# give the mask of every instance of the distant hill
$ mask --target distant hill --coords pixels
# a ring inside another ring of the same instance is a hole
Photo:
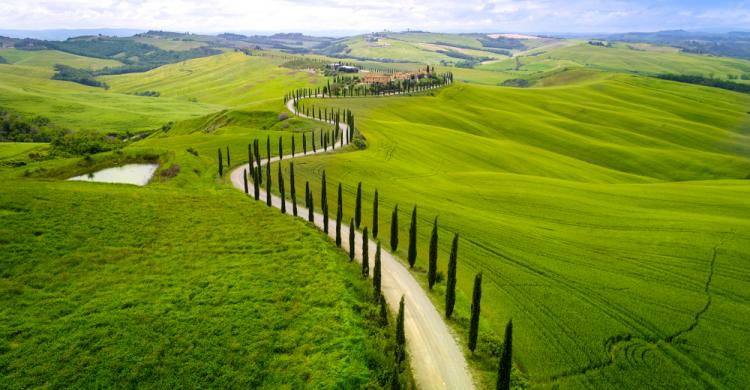
[[[132,36],[145,31],[141,29],[104,29],[61,29],[39,30],[24,30],[0,29],[0,36],[6,36],[12,38],[28,38],[44,40],[63,40],[74,37],[89,35],[103,35],[121,37],[125,37]]]
[[[613,41],[634,42],[641,42],[674,46],[685,52],[699,54],[706,54],[739,58],[750,59],[750,32],[709,33],[699,32],[693,32],[681,30],[674,30],[649,33],[630,33],[606,35],[602,38]]]

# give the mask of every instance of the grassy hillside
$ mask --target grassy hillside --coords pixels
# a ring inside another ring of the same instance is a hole
[[[522,75],[564,67],[578,66],[589,67],[603,70],[621,72],[631,72],[651,74],[666,73],[689,74],[698,74],[726,79],[729,75],[738,76],[750,73],[750,61],[723,57],[714,57],[677,52],[670,50],[656,50],[651,46],[645,48],[641,45],[619,43],[611,47],[594,46],[587,43],[581,43],[576,45],[562,47],[549,50],[535,50],[533,55],[523,55],[518,60],[520,66],[516,72]],[[517,64],[515,58],[481,65],[479,69],[502,71],[516,70]]]
[[[424,281],[431,222],[440,216],[440,268],[444,273],[452,232],[460,232],[458,317],[453,321],[459,328],[466,327],[473,274],[484,271],[483,320],[477,361],[484,361],[509,317],[515,323],[515,362],[535,386],[615,388],[653,386],[700,387],[739,387],[748,381],[746,363],[750,357],[740,342],[750,336],[742,321],[750,314],[747,273],[750,269],[750,181],[748,96],[724,91],[630,76],[613,76],[593,83],[542,89],[517,89],[455,85],[430,96],[316,101],[320,104],[353,109],[369,146],[365,151],[312,157],[295,165],[298,181],[308,180],[316,192],[324,169],[333,192],[339,180],[344,184],[345,221],[351,217],[357,182],[363,181],[363,224],[371,226],[371,200],[376,187],[380,196],[380,232],[388,232],[392,207],[399,203],[402,243],[406,241],[411,206],[419,205],[417,273]],[[442,306],[444,285],[438,285],[434,301]],[[492,382],[494,366],[479,377]],[[405,257],[406,244],[398,252]]]
[[[121,62],[114,60],[86,57],[54,50],[36,50],[32,51],[24,50],[19,50],[11,48],[0,49],[0,55],[7,60],[9,64],[52,68],[56,63],[78,68],[95,69],[100,69],[106,67],[113,67],[122,66]]]
[[[48,182],[13,180],[0,195],[1,234],[0,314],[4,318],[0,330],[0,383],[7,389],[47,386],[60,387],[117,387],[135,383],[142,387],[238,387],[261,388],[298,387],[353,388],[386,386],[390,373],[385,354],[394,336],[377,324],[369,283],[361,280],[358,267],[350,264],[346,255],[315,229],[251,200],[231,188],[187,192],[162,186],[151,188],[71,182]]]

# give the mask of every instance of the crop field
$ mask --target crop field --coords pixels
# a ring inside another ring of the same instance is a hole
[[[476,271],[485,275],[482,330],[500,338],[503,324],[513,317],[517,366],[527,374],[531,384],[543,387],[633,388],[649,384],[682,387],[741,387],[747,380],[749,354],[741,345],[750,332],[743,324],[749,315],[750,227],[750,181],[748,96],[735,93],[632,76],[616,75],[596,81],[553,88],[516,89],[455,85],[428,96],[315,100],[314,104],[353,109],[368,144],[367,150],[308,158],[295,164],[298,180],[308,180],[317,191],[322,171],[326,171],[331,192],[340,180],[344,187],[345,220],[350,219],[357,182],[363,182],[363,223],[371,225],[371,202],[375,187],[380,193],[380,232],[389,232],[390,212],[398,202],[401,235],[406,238],[412,205],[418,205],[419,252],[416,275],[424,278],[430,229],[436,215],[440,222],[440,268],[444,273],[452,232],[460,233],[458,315],[454,325],[464,327],[468,318],[471,284]],[[434,302],[442,304],[443,286],[438,286]],[[480,332],[480,355],[490,353],[490,345],[483,345]],[[490,371],[479,376],[492,379]],[[405,258],[405,246],[398,251]]]

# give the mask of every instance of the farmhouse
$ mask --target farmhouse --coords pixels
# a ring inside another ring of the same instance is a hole
[[[361,78],[364,83],[372,84],[379,83],[384,84],[390,82],[392,79],[392,77],[388,75],[380,73],[375,73],[371,72],[366,74]]]

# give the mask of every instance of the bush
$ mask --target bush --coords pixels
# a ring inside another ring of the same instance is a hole
[[[288,113],[286,112],[281,112],[278,117],[278,121],[283,121],[288,119],[289,117]]]
[[[199,156],[199,155],[198,151],[191,147],[186,150],[186,151],[191,154],[197,157]]]
[[[172,164],[169,168],[164,170],[160,173],[160,177],[162,181],[164,181],[172,178],[178,175],[179,173],[181,168],[179,164]]]
[[[52,150],[54,154],[67,155],[87,155],[99,153],[121,148],[126,144],[117,139],[95,131],[87,130],[82,130],[75,132],[66,132],[54,138],[51,142]]]

